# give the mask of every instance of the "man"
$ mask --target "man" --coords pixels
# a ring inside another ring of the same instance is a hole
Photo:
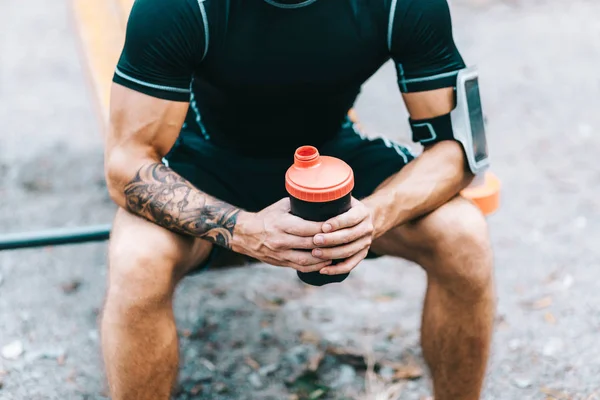
[[[214,249],[226,250],[276,266],[333,275],[351,271],[367,256],[399,256],[417,263],[427,271],[428,283],[422,322],[422,350],[433,376],[435,400],[478,400],[487,364],[494,311],[492,257],[485,220],[474,205],[457,195],[473,179],[460,144],[452,139],[431,143],[416,160],[407,149],[383,139],[369,139],[357,134],[347,116],[363,83],[390,57],[397,67],[399,87],[413,122],[448,114],[455,107],[453,89],[458,71],[466,67],[453,41],[450,14],[446,0],[136,0],[131,13],[123,52],[115,72],[111,103],[110,131],[106,142],[106,174],[111,197],[120,207],[114,223],[109,252],[109,287],[102,320],[102,345],[112,399],[168,399],[178,371],[177,337],[172,308],[173,291],[181,279],[214,259]],[[352,210],[328,221],[309,222],[290,215],[283,179],[297,146],[314,144],[322,154],[343,158],[354,170],[356,183]],[[341,264],[331,265],[332,259],[346,259]]]

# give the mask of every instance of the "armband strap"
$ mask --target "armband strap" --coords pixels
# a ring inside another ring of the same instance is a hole
[[[415,120],[409,118],[409,123],[413,134],[412,138],[414,142],[418,142],[424,145],[431,144],[445,140],[454,140],[451,116],[450,113],[429,119]]]

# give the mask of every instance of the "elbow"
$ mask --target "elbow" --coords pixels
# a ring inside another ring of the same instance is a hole
[[[464,188],[471,184],[475,177],[471,170],[464,150],[461,144],[456,141],[447,140],[439,142],[425,148],[426,151],[436,154],[436,157],[439,157],[440,163],[447,166],[452,166],[449,170],[456,180],[458,185]]]
[[[125,155],[121,150],[113,150],[105,156],[105,165],[104,170],[108,193],[111,200],[121,207],[125,207],[126,203],[125,188],[130,181],[135,177],[136,170],[132,165],[132,160]]]

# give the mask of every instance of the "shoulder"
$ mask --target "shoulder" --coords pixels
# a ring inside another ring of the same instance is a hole
[[[414,27],[425,24],[425,25],[448,24],[450,20],[450,10],[448,0],[391,0],[390,11],[390,15],[396,27]]]
[[[135,0],[128,18],[125,45],[129,50],[138,52],[143,51],[154,52],[159,50],[170,52],[175,46],[188,53],[196,53],[191,49],[205,48],[205,23],[206,17],[202,0]]]
[[[425,40],[422,34],[427,34],[437,36],[443,36],[452,35],[450,9],[448,0],[390,0],[389,43],[391,47],[393,41],[403,41],[403,39],[410,38],[418,40]]]
[[[201,22],[202,10],[204,7],[202,0],[135,0],[130,13],[128,21],[128,25],[143,26],[150,29],[159,30],[166,28],[170,28],[182,24],[186,24],[186,21]]]

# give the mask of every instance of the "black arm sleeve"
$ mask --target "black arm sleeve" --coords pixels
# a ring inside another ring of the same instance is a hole
[[[127,25],[125,43],[112,80],[119,84],[154,97],[170,100],[187,102],[190,98],[190,85],[194,69],[202,60],[207,50],[207,36],[205,32],[206,15],[201,0],[136,0],[130,13]]]
[[[390,30],[388,34],[388,43],[397,71],[398,83],[402,93],[432,90],[455,85],[457,72],[466,66],[454,42],[450,12],[447,0],[392,0],[390,12]]]

